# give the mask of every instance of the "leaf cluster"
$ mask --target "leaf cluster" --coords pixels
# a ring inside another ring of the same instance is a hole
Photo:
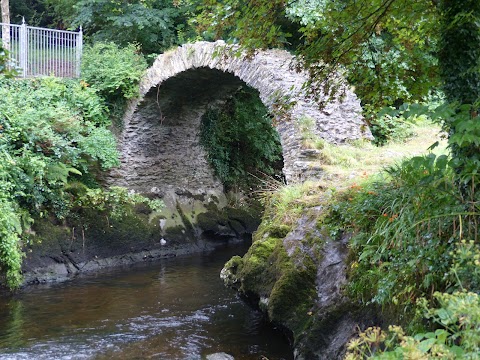
[[[228,0],[224,1],[208,0],[201,5],[201,11],[195,20],[197,26],[197,30],[205,37],[211,37],[215,39],[223,38],[230,41],[239,42],[246,48],[251,50],[278,47],[283,47],[292,36],[290,31],[293,25],[286,17],[286,1],[282,0],[264,1],[246,1]]]
[[[3,77],[11,78],[15,75],[15,71],[11,69],[9,65],[11,60],[8,51],[2,47],[1,42],[1,38],[0,41],[0,78]]]
[[[425,318],[437,323],[441,327],[432,332],[418,333],[413,336],[408,336],[400,326],[390,326],[388,333],[378,328],[369,328],[365,331],[360,333],[359,337],[349,342],[346,360],[373,359],[383,360],[398,359],[477,359],[480,351],[480,334],[478,330],[480,325],[480,299],[478,293],[468,292],[456,292],[452,294],[436,292],[434,296],[438,306],[430,308],[426,299],[420,299],[419,304]]]
[[[106,214],[111,218],[119,220],[128,215],[133,215],[133,209],[132,205],[142,204],[147,205],[152,211],[159,211],[164,205],[162,201],[157,199],[153,200],[147,198],[135,192],[123,187],[113,186],[108,189],[108,190],[100,188],[91,188],[85,187],[81,189],[81,193],[72,200],[72,212],[76,214],[80,213],[85,208]]]
[[[153,0],[120,1],[108,0],[84,0],[80,1],[62,0],[44,0],[56,17],[63,22],[70,28],[77,28],[82,25],[86,35],[94,42],[114,42],[118,45],[123,46],[136,43],[143,53],[149,54],[162,52],[171,47],[178,44],[186,38],[195,37],[194,31],[188,24],[188,16],[195,11],[195,5],[187,1]]]
[[[374,119],[370,120],[370,129],[374,138],[373,143],[376,145],[384,145],[392,141],[404,141],[413,136],[414,132],[412,129],[412,123],[403,117],[394,115],[388,112],[381,112],[376,115]]]
[[[120,47],[112,42],[97,42],[90,46],[87,46],[84,50],[82,62],[82,78],[91,87],[97,90],[100,95],[110,104],[114,103],[120,99],[130,99],[138,96],[138,85],[147,68],[145,58],[140,54],[137,46],[130,44],[124,47]]]
[[[244,2],[233,0],[220,1],[210,0],[203,5],[203,11],[198,18],[199,30],[211,31],[216,38],[220,37],[237,42],[249,49],[277,47],[286,47],[296,51],[300,61],[300,67],[308,70],[311,79],[307,89],[314,97],[321,99],[325,93],[330,97],[341,93],[342,86],[336,74],[340,71],[353,86],[363,105],[369,105],[365,115],[369,119],[381,108],[415,100],[419,101],[427,96],[432,87],[439,84],[435,53],[439,35],[437,26],[438,10],[432,3],[406,0],[345,1],[339,2],[303,0],[288,2],[282,0],[270,1],[250,1]]]

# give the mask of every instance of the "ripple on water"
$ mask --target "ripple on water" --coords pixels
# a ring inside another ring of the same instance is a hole
[[[32,288],[9,299],[0,299],[0,360],[130,359],[193,360],[212,353],[224,352],[234,355],[236,360],[257,360],[262,354],[271,360],[289,360],[293,358],[285,339],[269,327],[259,313],[249,308],[235,296],[234,292],[224,288],[219,277],[219,272],[224,263],[232,254],[218,254],[204,258],[180,259],[126,269],[117,269],[93,276],[80,278],[68,283],[55,286]]]

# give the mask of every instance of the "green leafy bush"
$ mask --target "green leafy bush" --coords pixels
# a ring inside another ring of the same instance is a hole
[[[258,169],[266,175],[274,175],[278,170],[282,152],[278,133],[273,126],[267,110],[254,90],[245,87],[234,95],[223,107],[208,109],[203,117],[200,135],[202,144],[206,147],[209,160],[214,169],[216,174],[227,187],[238,185],[246,185],[252,182],[249,177],[251,173],[258,173]]]
[[[351,244],[352,252],[349,291],[350,295],[366,303],[374,303],[399,309],[399,317],[403,316],[406,322],[416,321],[404,313],[405,308],[412,310],[418,297],[431,295],[436,290],[445,290],[452,286],[452,281],[447,276],[454,260],[455,245],[463,237],[475,238],[477,231],[478,210],[469,208],[469,201],[458,196],[457,176],[452,169],[450,160],[445,156],[428,155],[424,157],[415,157],[387,170],[390,180],[375,181],[365,186],[354,185],[344,196],[341,201],[333,206],[332,222],[339,222],[343,228],[354,233]]]
[[[151,200],[141,195],[122,187],[113,186],[107,190],[99,188],[91,189],[85,188],[81,195],[76,198],[72,206],[80,209],[85,208],[94,209],[100,212],[107,212],[112,218],[121,219],[128,212],[132,211],[132,207],[128,205],[142,204],[146,204],[151,210],[156,211],[160,210],[164,205],[162,201],[157,199]]]
[[[97,42],[90,46],[87,46],[84,50],[82,62],[82,79],[93,88],[97,90],[102,97],[112,104],[119,100],[129,99],[138,96],[138,85],[147,67],[146,61],[140,53],[135,45],[130,44],[122,48],[111,42],[107,43]]]
[[[106,128],[110,123],[107,116],[107,109],[96,91],[81,83],[71,80],[63,80],[52,78],[29,80],[14,80],[0,79],[0,236],[0,268],[6,275],[6,282],[11,288],[20,285],[21,252],[19,243],[24,233],[29,229],[33,217],[52,215],[62,218],[68,214],[73,195],[69,190],[69,183],[78,181],[99,167],[107,169],[118,164],[115,138]]]
[[[0,193],[0,269],[6,276],[7,283],[13,286],[20,283],[21,279],[21,273],[22,255],[19,242],[22,229],[21,215],[18,211],[18,207],[14,202],[9,200],[5,193]],[[3,182],[3,185],[9,185]],[[2,190],[6,187],[2,186]]]
[[[360,333],[359,337],[350,341],[346,360],[373,359],[383,360],[406,359],[452,359],[477,359],[480,352],[480,298],[477,293],[467,292],[456,292],[452,294],[435,292],[434,298],[439,303],[437,308],[428,308],[428,302],[424,299],[420,299],[419,304],[423,311],[425,318],[436,323],[440,327],[434,331],[407,336],[401,327],[391,325],[387,333],[378,328],[369,328],[364,332]]]
[[[11,70],[8,66],[9,60],[10,62],[10,57],[8,51],[2,47],[1,43],[1,39],[0,42],[0,76],[8,77],[12,77],[14,75],[14,71]]]
[[[464,290],[480,292],[480,245],[473,240],[468,241],[462,240],[456,244],[453,250],[449,255],[453,257],[452,265],[449,272],[449,276],[450,288],[457,290]]]
[[[414,135],[414,133],[411,128],[411,124],[406,121],[400,117],[396,117],[386,114],[374,118],[370,122],[370,129],[374,138],[374,144],[379,145],[384,145],[389,142],[394,141],[402,141],[406,140]]]
[[[196,2],[181,0],[133,0],[122,2],[107,0],[88,0],[68,2],[55,0],[44,0],[53,10],[59,21],[70,27],[76,28],[83,25],[85,33],[96,42],[101,41],[112,41],[122,46],[132,43],[139,44],[143,53],[159,53],[181,42],[181,40],[195,36],[195,32],[188,22],[188,18],[192,16],[197,6]]]

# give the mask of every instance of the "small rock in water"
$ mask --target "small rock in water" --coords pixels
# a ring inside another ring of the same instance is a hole
[[[206,360],[234,360],[234,357],[226,353],[222,352],[221,353],[217,353],[211,354],[206,356]]]

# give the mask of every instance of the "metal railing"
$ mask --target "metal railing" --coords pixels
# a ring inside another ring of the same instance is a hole
[[[79,77],[83,43],[83,36],[82,29],[78,32],[58,30],[27,26],[23,18],[22,25],[0,23],[2,30],[2,39],[3,47],[9,51],[11,61],[9,67],[17,70],[20,76],[25,77],[47,76],[51,75],[59,77]]]

